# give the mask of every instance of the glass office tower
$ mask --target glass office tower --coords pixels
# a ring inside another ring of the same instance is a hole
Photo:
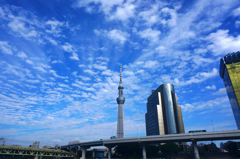
[[[229,99],[233,112],[238,129],[240,129],[240,53],[239,51],[237,52],[225,55],[224,57],[220,59],[220,72],[219,70],[220,75],[224,82],[225,86]]]
[[[148,97],[147,108],[147,112],[145,115],[146,128],[146,132],[147,136],[154,135],[174,134],[177,133],[185,133],[183,124],[181,108],[182,107],[178,106],[177,97],[174,90],[174,86],[169,83],[168,83],[160,85],[156,90],[153,90],[151,95]]]

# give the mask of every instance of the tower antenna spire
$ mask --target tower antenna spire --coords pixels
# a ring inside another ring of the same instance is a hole
[[[122,65],[120,65],[120,81],[122,84]]]
[[[120,80],[118,89],[119,91],[119,97],[116,99],[118,104],[118,115],[117,130],[117,138],[124,138],[124,116],[123,107],[125,100],[125,98],[123,96],[123,91],[124,87],[122,85],[122,65],[120,65]]]

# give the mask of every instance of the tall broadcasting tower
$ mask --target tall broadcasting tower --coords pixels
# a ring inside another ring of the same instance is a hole
[[[123,89],[124,89],[122,85],[122,67],[120,64],[120,80],[118,89],[119,91],[119,97],[116,99],[118,104],[118,116],[117,131],[117,138],[124,138],[124,120],[123,105],[125,101],[125,98],[123,96]]]

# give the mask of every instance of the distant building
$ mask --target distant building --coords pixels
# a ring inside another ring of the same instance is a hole
[[[111,136],[110,139],[116,139],[116,136]]]
[[[240,130],[240,53],[239,51],[237,52],[225,55],[224,57],[220,59],[220,69],[219,73],[224,82],[225,86],[228,96],[233,112],[238,129]]]
[[[159,86],[156,90],[152,90],[152,94],[148,97],[147,108],[147,112],[145,115],[146,128],[146,132],[147,136],[154,135],[161,135],[170,134],[181,133],[185,133],[183,121],[182,116],[181,108],[182,107],[178,106],[177,96],[175,93],[173,84],[167,83]]]
[[[48,149],[52,148],[52,146],[48,146],[46,145],[42,147]]]
[[[28,147],[39,148],[40,143],[41,142],[37,141],[35,142],[31,145]]]
[[[220,149],[226,149],[226,143],[221,142],[220,145]]]

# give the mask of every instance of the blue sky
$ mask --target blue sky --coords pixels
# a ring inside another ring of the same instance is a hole
[[[213,132],[212,119],[215,131],[222,130],[236,130],[237,128],[223,82],[219,75],[219,59],[228,53],[240,51],[240,0],[232,0],[165,1],[117,0],[112,1],[104,0],[55,0],[51,1],[37,0],[0,0],[0,112],[0,137],[7,138],[7,144],[19,143],[24,145],[30,144],[34,141],[40,141],[42,146],[46,145],[65,144],[69,141],[78,140],[82,141],[104,139],[116,134],[117,120],[117,105],[119,74],[119,65],[123,65],[123,81],[125,102],[124,111],[125,137],[145,136],[145,119],[147,96],[162,83],[170,83],[174,84],[179,104],[182,108],[185,128],[186,132],[197,129],[205,129]]]

